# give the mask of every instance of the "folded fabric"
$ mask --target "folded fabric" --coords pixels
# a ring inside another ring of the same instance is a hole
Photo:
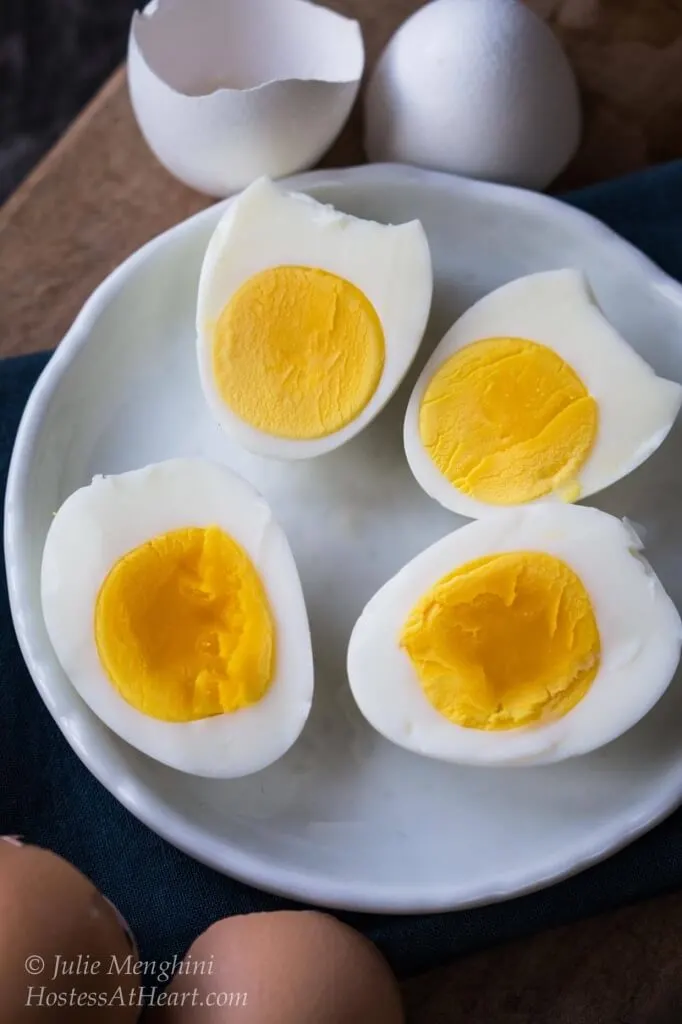
[[[0,585],[0,681],[3,697],[0,718],[0,833],[22,834],[27,841],[50,847],[76,864],[116,903],[135,931],[143,959],[161,961],[182,953],[197,934],[221,916],[294,906],[292,902],[271,896],[218,874],[180,853],[137,821],[89,773],[67,745],[34,688],[15,639],[7,600],[3,557]],[[604,862],[544,891],[487,907],[438,915],[396,917],[347,913],[338,915],[376,940],[400,974],[422,970],[459,954],[672,889],[682,884],[682,815],[680,811],[633,845]],[[567,201],[598,216],[647,253],[667,271],[682,280],[682,163],[675,163],[566,196]],[[24,404],[47,356],[39,355],[0,362],[0,479],[3,492],[13,441]]]

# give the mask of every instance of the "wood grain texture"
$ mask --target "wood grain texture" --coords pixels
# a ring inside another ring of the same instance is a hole
[[[174,181],[150,155],[133,122],[123,70],[116,74],[64,138],[0,212],[0,356],[42,349],[57,345],[86,297],[116,264],[150,238],[207,205],[209,201]],[[404,989],[413,1024],[678,1024],[682,1018],[682,895],[675,895],[482,953],[406,983]],[[558,185],[581,184],[682,154],[682,0],[526,0],[560,33],[576,68],[583,92],[586,120],[582,150]],[[369,68],[396,26],[425,0],[327,0],[328,5],[362,20],[367,44]],[[359,107],[323,164],[334,167],[363,160]]]
[[[459,960],[451,966],[416,977],[403,986],[412,1024],[679,1024],[682,1019],[682,894],[677,894],[559,929]]]
[[[562,39],[581,86],[585,116],[585,129],[580,151],[570,167],[557,184],[561,187],[571,187],[606,178],[682,156],[682,3],[678,0],[526,0],[529,6],[548,21]]]
[[[160,232],[205,206],[208,201],[180,185],[160,168],[147,149],[132,120],[123,70],[117,73],[63,139],[0,211],[0,356],[55,347],[89,294],[122,259]]]

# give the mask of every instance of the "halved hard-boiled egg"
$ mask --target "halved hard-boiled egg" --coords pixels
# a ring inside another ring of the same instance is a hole
[[[657,449],[671,429],[682,402],[682,388],[677,382],[661,379],[604,318],[582,272],[569,269],[534,274],[511,282],[478,301],[448,331],[425,366],[409,400],[404,427],[405,452],[413,474],[424,490],[447,508],[474,519],[504,507],[546,500],[574,501],[597,492],[634,470]]]
[[[279,758],[297,739],[307,718],[313,697],[313,668],[309,627],[299,576],[286,538],[263,498],[226,468],[203,460],[176,459],[117,476],[98,477],[68,498],[53,518],[44,547],[41,581],[43,615],[52,645],[67,676],[92,711],[119,736],[150,757],[190,774],[225,778],[251,774]]]
[[[331,450],[353,437],[377,415],[402,381],[419,347],[429,315],[432,292],[432,269],[427,239],[419,221],[391,227],[350,216],[303,195],[284,192],[267,179],[259,179],[229,204],[208,245],[201,271],[197,315],[198,355],[201,380],[207,402],[219,424],[242,446],[259,454],[291,459],[315,456]]]
[[[618,737],[641,719],[666,691],[678,665],[682,640],[682,623],[676,607],[641,554],[641,544],[629,524],[590,507],[545,504],[509,511],[472,523],[443,538],[412,560],[370,600],[353,630],[348,651],[348,675],[354,698],[369,723],[389,740],[417,753],[451,762],[498,765],[550,763],[588,752]]]

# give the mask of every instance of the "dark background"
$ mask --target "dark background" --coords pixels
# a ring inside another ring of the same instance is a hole
[[[125,55],[129,21],[137,0],[0,0],[0,203],[4,200],[64,129]]]

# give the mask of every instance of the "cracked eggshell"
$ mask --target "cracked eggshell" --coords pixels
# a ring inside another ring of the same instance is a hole
[[[370,161],[407,163],[479,179],[536,189],[545,188],[570,160],[579,145],[581,126],[579,95],[574,75],[557,37],[539,17],[517,0],[433,0],[407,20],[388,43],[372,75],[365,98],[365,147]]]
[[[357,95],[364,68],[364,44],[358,23],[305,0],[153,0],[142,13],[134,13],[129,39],[128,80],[133,109],[145,139],[161,163],[181,181],[216,198],[241,189],[260,176],[282,177],[312,166],[330,146],[345,124]]]

